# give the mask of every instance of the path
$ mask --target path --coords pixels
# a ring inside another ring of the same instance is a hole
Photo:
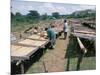
[[[43,60],[44,62],[44,63],[48,72],[60,72],[65,71],[65,64],[66,62],[64,57],[65,57],[67,45],[67,39],[65,40],[61,39],[64,37],[62,36],[57,39],[55,49],[48,49],[46,53],[42,56],[39,62],[34,63],[26,73],[30,73],[32,71],[33,74],[35,72],[36,73],[40,72],[38,73],[42,72],[46,72],[45,71],[43,64]]]

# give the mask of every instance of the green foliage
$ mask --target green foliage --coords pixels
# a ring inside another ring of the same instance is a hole
[[[24,16],[20,13],[18,12],[14,15],[15,14],[11,13],[11,23],[15,23],[27,21],[25,20],[25,16]]]
[[[61,15],[57,12],[53,12],[55,13],[52,13],[52,16],[58,19],[60,16]]]
[[[27,15],[23,15],[21,13],[17,12],[15,15],[11,12],[11,24],[12,26],[18,26],[18,25],[21,25],[21,24],[24,25],[24,22],[25,24],[32,24],[35,23],[39,21],[40,15],[37,11],[30,11]],[[23,24],[22,23],[23,23]]]
[[[71,13],[73,14],[61,15],[57,12],[52,13],[52,15],[49,15],[46,13],[42,15],[40,15],[37,11],[33,10],[32,10],[30,11],[29,12],[29,13],[25,15],[22,15],[22,14],[18,12],[14,14],[11,12],[11,26],[14,27],[18,28],[18,29],[15,30],[18,30],[19,29],[19,26],[22,27],[26,26],[24,25],[28,25],[32,24],[37,23],[41,20],[45,20],[45,21],[49,20],[53,20],[62,18],[66,19],[67,18],[87,18],[87,17],[95,19],[96,13],[96,11],[94,10],[90,10],[78,11]]]
[[[27,18],[30,19],[34,20],[35,19],[39,19],[40,18],[40,14],[36,11],[30,10],[32,11],[28,11],[31,12],[27,14]]]
[[[45,13],[45,14],[41,16],[42,20],[46,20],[48,17],[47,13]]]
[[[96,11],[95,10],[91,10],[87,9],[89,10],[77,11],[76,11],[69,15],[71,16],[68,17],[75,18],[83,18],[87,17],[94,18],[96,17]]]
[[[23,16],[22,15],[22,14],[18,12],[14,15],[17,17]]]

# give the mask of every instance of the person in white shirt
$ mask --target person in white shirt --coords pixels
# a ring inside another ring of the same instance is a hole
[[[64,20],[63,33],[64,31],[64,39],[66,39],[68,30],[68,24],[66,20]]]

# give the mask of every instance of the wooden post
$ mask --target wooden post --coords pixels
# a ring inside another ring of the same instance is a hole
[[[80,52],[77,63],[77,67],[76,70],[79,70],[80,69],[80,65],[84,56],[84,55],[87,51],[87,50],[84,46],[80,39],[77,37],[77,40],[79,44],[80,48]]]
[[[66,71],[69,71],[70,69],[70,62],[72,57],[71,57],[73,53],[72,52],[73,49],[70,49],[70,46],[71,48],[74,44],[73,41],[75,41],[73,35],[69,35],[71,36],[67,38],[68,42],[67,45],[68,45],[66,53],[65,58],[67,58],[67,64]],[[72,45],[72,43],[73,43],[73,44]]]
[[[96,38],[94,41],[94,46],[96,51]]]
[[[48,72],[45,65],[45,62],[43,60],[44,71],[47,72]]]
[[[69,70],[70,64],[69,66],[70,62],[70,57],[68,57],[67,62],[67,66],[66,71],[70,71]]]
[[[44,69],[44,72],[48,72],[44,61],[44,55],[43,57],[43,61],[42,61]],[[43,50],[43,56],[45,52],[44,51],[44,47]]]
[[[84,56],[84,53],[80,53],[78,58],[76,70],[80,70],[80,65]]]
[[[24,65],[23,60],[20,65],[21,69],[21,74],[24,74]]]

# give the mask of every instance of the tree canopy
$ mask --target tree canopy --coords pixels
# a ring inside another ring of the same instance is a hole
[[[36,11],[34,10],[33,10],[29,11],[29,13],[27,14],[27,18],[32,19],[39,19],[40,18],[40,14]]]
[[[60,17],[60,14],[58,12],[54,12],[53,14],[52,12],[52,16],[56,18],[56,19]]]

